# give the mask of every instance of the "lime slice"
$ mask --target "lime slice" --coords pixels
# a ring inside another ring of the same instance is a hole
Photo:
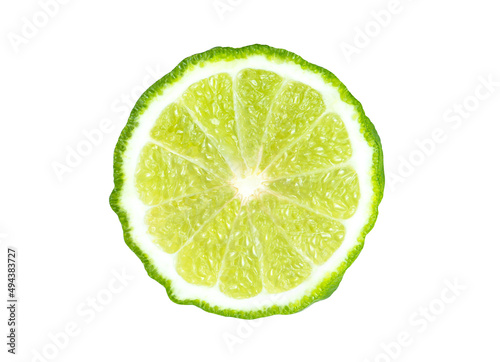
[[[189,57],[145,92],[135,106],[117,144],[114,157],[114,189],[109,202],[122,223],[126,243],[140,257],[150,276],[165,286],[169,296],[176,303],[193,304],[207,311],[227,316],[250,318],[293,313],[331,295],[338,286],[345,271],[358,255],[376,219],[384,185],[381,144],[377,133],[358,102],[332,73],[305,61],[293,53],[261,45],[254,45],[242,48],[217,48]]]

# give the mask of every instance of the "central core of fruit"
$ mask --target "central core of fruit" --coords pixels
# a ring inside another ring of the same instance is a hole
[[[259,194],[264,188],[264,179],[259,175],[253,174],[245,178],[236,178],[231,181],[232,186],[237,189],[237,194],[243,201],[247,201],[252,198]]]

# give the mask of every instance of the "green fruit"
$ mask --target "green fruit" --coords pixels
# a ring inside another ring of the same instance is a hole
[[[278,314],[292,314],[330,295],[338,286],[344,273],[362,249],[365,237],[375,223],[384,187],[382,150],[379,137],[359,103],[332,73],[308,62],[290,52],[261,45],[239,48],[216,48],[187,58],[145,92],[135,106],[116,146],[114,158],[114,189],[109,202],[122,223],[126,243],[139,256],[150,276],[165,286],[170,298],[178,304],[192,304],[212,313],[248,319]]]

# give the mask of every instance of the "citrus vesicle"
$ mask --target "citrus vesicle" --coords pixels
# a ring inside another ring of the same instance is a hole
[[[111,205],[120,218],[126,243],[141,258],[150,276],[165,286],[171,299],[180,304],[194,304],[212,313],[243,318],[256,318],[276,314],[294,313],[330,295],[337,288],[345,271],[360,252],[366,235],[374,225],[384,186],[382,151],[378,135],[359,103],[333,74],[287,51],[260,45],[254,45],[242,48],[216,48],[187,58],[143,94],[134,108],[115,148],[114,169],[115,188],[110,198]]]

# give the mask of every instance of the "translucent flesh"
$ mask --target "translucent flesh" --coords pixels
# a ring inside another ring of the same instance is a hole
[[[145,222],[154,243],[165,252],[174,255],[177,273],[189,283],[216,288],[229,297],[239,299],[254,297],[262,292],[279,293],[295,288],[309,278],[314,268],[328,261],[343,242],[346,230],[343,222],[356,212],[359,198],[359,186],[356,172],[349,164],[352,152],[349,136],[342,120],[335,113],[325,113],[326,108],[320,93],[305,84],[284,78],[272,72],[255,69],[244,69],[233,78],[227,73],[217,74],[190,85],[177,101],[166,106],[150,132],[151,141],[145,145],[139,158],[135,178],[139,198],[150,207],[145,216]],[[235,185],[243,184],[236,181],[254,176],[263,182],[258,192],[242,194]]]
[[[228,249],[225,256],[221,275],[220,276],[220,288],[223,293],[231,297],[240,299],[247,298],[257,295],[262,291],[261,259],[262,251],[255,234],[255,231],[250,222],[249,208],[245,205],[242,209],[232,233],[228,245]]]

